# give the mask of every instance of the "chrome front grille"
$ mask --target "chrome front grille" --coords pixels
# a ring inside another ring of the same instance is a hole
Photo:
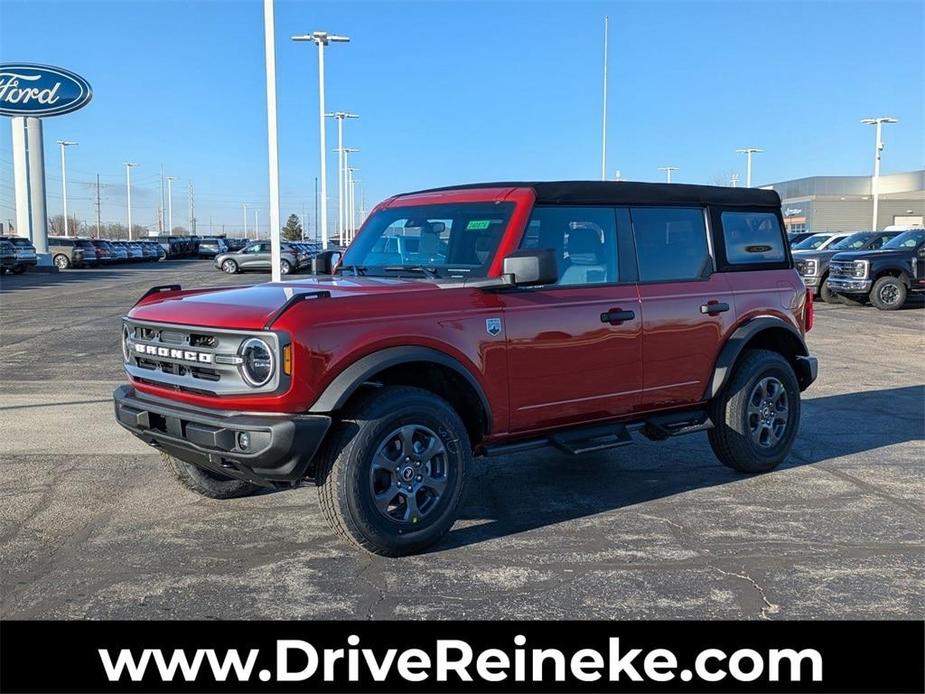
[[[276,333],[265,331],[255,332],[179,326],[124,319],[124,365],[130,376],[147,383],[184,390],[220,395],[257,394],[275,391],[281,385],[279,372],[263,387],[252,387],[244,380],[239,367],[243,360],[239,353],[242,342],[256,336],[267,341],[273,351],[279,355],[280,341]]]
[[[854,262],[836,261],[830,262],[829,273],[830,277],[856,278],[854,271]]]

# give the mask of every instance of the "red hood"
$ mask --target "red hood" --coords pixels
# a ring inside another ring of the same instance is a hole
[[[296,294],[321,290],[330,292],[332,299],[391,292],[430,291],[439,289],[431,282],[393,278],[355,277],[339,276],[264,284],[235,288],[219,288],[159,293],[153,294],[134,307],[128,315],[132,318],[148,321],[233,329],[262,329],[275,312]]]

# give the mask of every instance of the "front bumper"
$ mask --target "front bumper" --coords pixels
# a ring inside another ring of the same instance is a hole
[[[170,401],[137,393],[131,386],[123,385],[113,392],[115,415],[118,423],[143,441],[179,459],[217,473],[268,487],[283,483],[292,483],[304,478],[331,424],[331,418],[324,415],[269,415],[245,414],[179,405]],[[247,450],[240,449],[239,435],[246,431],[250,440]]]
[[[847,294],[854,293],[866,294],[870,291],[872,284],[871,280],[854,279],[846,278],[837,278],[829,277],[827,281],[828,288],[834,292]]]
[[[820,276],[800,276],[807,288],[817,288],[820,284]]]

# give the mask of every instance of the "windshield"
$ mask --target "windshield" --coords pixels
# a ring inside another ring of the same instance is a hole
[[[398,273],[446,278],[485,277],[514,207],[513,203],[476,202],[397,207],[380,210],[365,223],[362,231],[344,256],[339,271],[373,275],[388,275]]]
[[[880,248],[882,249],[914,248],[925,240],[925,230],[911,230],[903,233],[891,239]]]
[[[830,234],[815,234],[799,242],[793,246],[793,250],[811,250],[816,249],[823,245],[832,235]]]
[[[848,236],[830,245],[827,249],[834,250],[855,250],[864,248],[875,235],[865,232],[860,232]]]

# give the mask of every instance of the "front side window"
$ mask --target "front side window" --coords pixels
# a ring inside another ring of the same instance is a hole
[[[783,238],[777,216],[769,212],[741,212],[725,211],[721,214],[726,260],[731,264],[753,264],[783,262],[786,258],[783,243]]]
[[[832,234],[815,234],[804,239],[793,246],[793,250],[814,250],[821,247],[832,238]]]
[[[566,286],[618,282],[617,261],[617,234],[613,208],[548,206],[535,208],[521,243],[520,249],[551,249],[555,254],[559,270],[558,286]]]
[[[346,252],[340,267],[346,272],[352,268],[367,275],[420,274],[429,277],[451,278],[486,277],[499,243],[506,229],[514,207],[513,203],[478,202],[406,206],[382,209],[366,221],[360,234]]]
[[[925,240],[925,230],[911,230],[903,233],[891,239],[881,247],[884,249],[891,249],[914,248]]]
[[[832,244],[829,248],[832,250],[856,250],[865,248],[874,237],[871,234],[864,232],[854,234],[850,235]]]
[[[645,282],[697,279],[706,277],[712,269],[712,260],[708,249],[703,209],[698,208],[632,208],[631,213],[636,245],[640,281]]]

